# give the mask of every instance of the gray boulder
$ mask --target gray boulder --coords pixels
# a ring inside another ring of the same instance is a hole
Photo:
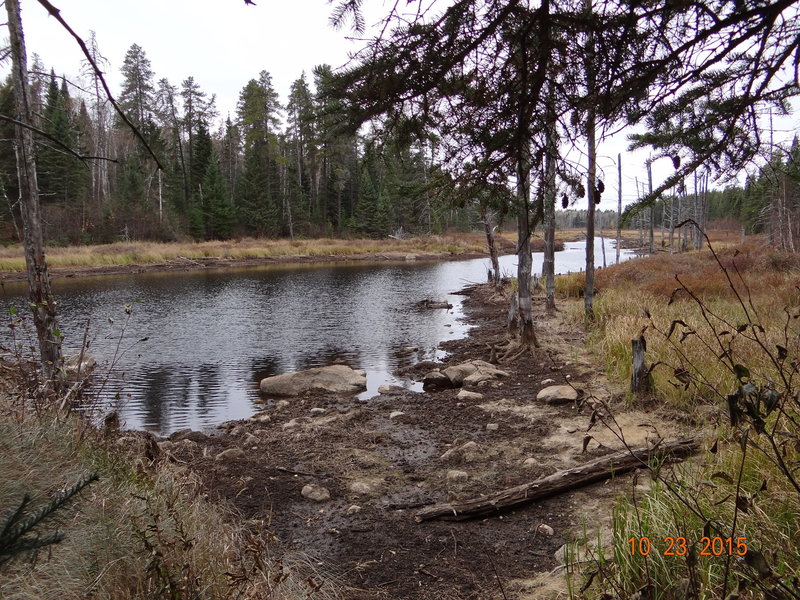
[[[316,502],[325,502],[331,499],[330,491],[325,487],[315,484],[309,484],[302,487],[301,494],[303,497]]]
[[[260,383],[260,388],[263,394],[271,396],[284,397],[298,396],[311,391],[319,391],[337,393],[356,393],[366,389],[366,371],[353,369],[346,365],[332,365],[307,370],[283,374],[263,379]]]
[[[563,404],[576,401],[579,397],[578,390],[568,385],[557,385],[544,388],[537,395],[537,400],[542,401],[548,404]]]
[[[446,368],[443,372],[450,380],[453,387],[476,385],[481,382],[508,376],[508,373],[499,369],[490,363],[480,360],[473,360]]]
[[[445,389],[451,389],[454,387],[449,377],[439,370],[435,370],[426,374],[423,379],[423,389],[426,391],[433,391]]]

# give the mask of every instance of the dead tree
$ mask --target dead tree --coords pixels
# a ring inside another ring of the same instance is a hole
[[[544,183],[545,187],[543,211],[544,215],[544,253],[542,271],[542,275],[545,280],[546,296],[545,306],[549,310],[555,309],[555,212],[556,190],[556,164],[558,157],[558,135],[556,127],[556,120],[554,110],[554,85],[551,81],[548,101],[547,136],[547,152],[545,156],[545,164]]]
[[[52,295],[44,250],[33,137],[31,126],[33,122],[28,85],[27,57],[20,13],[20,0],[6,0],[12,61],[12,78],[16,116],[18,123],[15,127],[16,157],[20,192],[20,201],[24,232],[23,243],[29,289],[29,297],[39,344],[42,372],[45,380],[52,382],[56,389],[61,387],[64,379],[62,365],[61,338],[57,327],[55,302]]]
[[[501,280],[498,253],[494,233],[496,228],[495,219],[495,212],[487,206],[482,205],[480,210],[484,225],[488,248],[492,265],[491,282],[492,280],[496,288],[500,288],[500,278]]]
[[[618,199],[617,220],[616,243],[616,259],[615,264],[619,264],[620,260],[622,210],[622,174],[621,153],[618,153],[618,159],[617,163],[618,169]]]
[[[587,113],[586,126],[586,134],[588,142],[588,166],[587,181],[588,199],[586,245],[586,274],[584,288],[584,301],[585,315],[588,320],[593,321],[595,316],[593,311],[595,263],[594,265],[595,203],[600,198],[596,196],[596,161],[597,157],[596,144],[596,112],[594,107],[590,107]],[[586,43],[585,54],[585,67],[588,93],[593,95],[596,91],[596,75],[594,62],[595,52],[594,31],[589,30]],[[587,13],[591,14],[593,10],[592,0],[586,0],[585,4]]]

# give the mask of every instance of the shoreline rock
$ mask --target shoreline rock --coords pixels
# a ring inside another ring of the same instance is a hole
[[[295,397],[311,391],[318,391],[347,394],[360,392],[366,389],[367,382],[365,370],[353,369],[346,365],[331,365],[324,367],[319,367],[306,370],[287,373],[262,379],[260,383],[261,392],[266,395],[276,397]]]

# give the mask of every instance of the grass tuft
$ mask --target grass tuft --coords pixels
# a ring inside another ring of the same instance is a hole
[[[303,557],[285,555],[257,529],[247,529],[221,506],[207,501],[198,493],[199,486],[187,472],[164,461],[152,466],[142,458],[132,461],[78,417],[58,417],[46,411],[35,415],[21,412],[18,403],[0,403],[0,511],[15,506],[23,496],[30,495],[33,505],[41,505],[78,480],[84,472],[98,472],[101,479],[82,491],[69,505],[58,510],[55,524],[41,523],[39,534],[53,534],[57,529],[64,534],[63,540],[41,552],[35,562],[14,561],[5,565],[0,576],[0,597],[22,599],[90,597],[114,600],[191,598],[218,599],[238,598],[287,600],[338,597],[334,586],[320,576]]]

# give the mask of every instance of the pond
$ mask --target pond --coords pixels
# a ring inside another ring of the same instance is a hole
[[[391,372],[420,360],[441,358],[440,342],[466,335],[461,296],[453,294],[469,284],[485,281],[489,259],[431,262],[283,265],[54,280],[54,287],[66,354],[78,352],[88,318],[90,354],[98,360],[98,380],[108,374],[108,382],[98,394],[118,411],[126,427],[149,430],[164,435],[183,428],[199,429],[230,420],[245,418],[259,410],[259,381],[266,376],[339,362],[368,371],[368,390],[359,396],[363,401],[377,394],[379,385],[392,384],[421,389],[414,382],[399,380]],[[574,242],[555,255],[557,272],[578,271],[584,262],[585,242]],[[25,286],[5,283],[0,308],[6,315],[11,305],[23,313]],[[445,300],[454,306],[451,310],[420,310],[416,304],[425,299]],[[501,274],[512,275],[516,270],[516,256],[501,257]],[[541,271],[542,253],[534,253],[534,274]],[[613,262],[613,242],[606,244],[608,261]],[[599,241],[597,263],[602,264]],[[623,250],[624,259],[632,254]]]

